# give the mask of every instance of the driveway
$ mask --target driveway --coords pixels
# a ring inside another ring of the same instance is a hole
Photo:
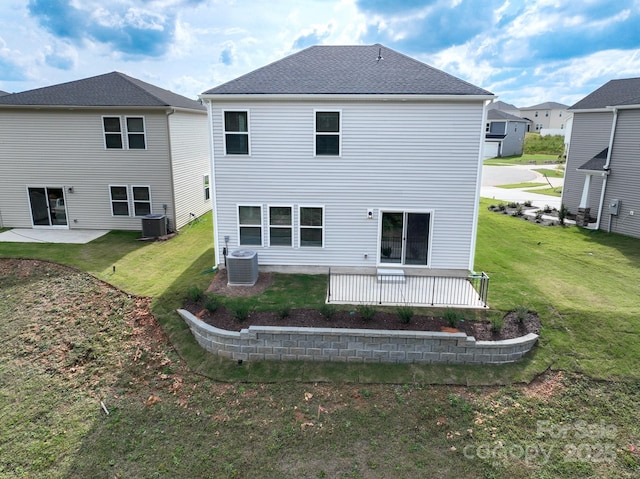
[[[559,209],[561,204],[561,198],[547,195],[533,193],[525,191],[527,189],[535,189],[536,187],[511,189],[499,188],[498,185],[504,185],[528,182],[537,183],[545,183],[545,186],[537,187],[542,189],[549,187],[544,176],[533,170],[544,168],[553,169],[556,165],[515,165],[511,166],[483,166],[482,175],[481,196],[486,198],[499,200],[507,202],[514,202],[523,203],[530,200],[535,207],[542,208],[548,205],[553,208]],[[549,180],[554,187],[563,186],[564,178],[549,178]]]

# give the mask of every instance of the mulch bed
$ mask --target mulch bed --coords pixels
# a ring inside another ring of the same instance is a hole
[[[278,311],[252,311],[245,320],[240,321],[234,317],[233,312],[222,306],[212,313],[205,308],[203,302],[186,301],[183,307],[206,323],[219,328],[231,331],[239,331],[252,325],[259,326],[272,326],[371,329],[417,331],[436,331],[463,332],[480,340],[498,340],[515,338],[531,333],[540,334],[540,321],[536,312],[528,312],[521,322],[516,311],[508,312],[503,318],[503,326],[498,332],[493,331],[491,322],[486,321],[460,320],[456,328],[451,328],[445,318],[426,314],[415,314],[408,324],[401,321],[395,312],[377,311],[373,318],[366,320],[360,316],[355,307],[348,309],[338,309],[328,320],[319,310],[306,308],[292,308],[287,316],[282,319]],[[226,270],[221,270],[215,277],[206,292],[215,294],[236,297],[250,296],[261,293],[273,283],[273,276],[269,273],[260,273],[256,285],[248,287],[242,286],[227,286]]]

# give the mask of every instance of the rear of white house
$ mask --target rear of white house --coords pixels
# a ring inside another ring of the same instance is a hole
[[[466,274],[473,269],[486,104],[493,94],[380,45],[347,47],[312,47],[200,95],[209,109],[213,169],[216,262],[224,267],[225,255],[240,248],[257,251],[261,269],[323,271],[330,267],[427,269],[450,275]]]
[[[210,167],[206,109],[197,102],[113,71],[105,75],[0,97],[0,164],[3,186],[0,190],[0,227],[141,230],[141,217],[151,214],[165,215],[170,229],[176,229],[211,209],[210,190]]]

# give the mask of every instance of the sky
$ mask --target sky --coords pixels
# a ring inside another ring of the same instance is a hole
[[[354,45],[379,43],[491,91],[502,101],[523,107],[551,101],[572,105],[611,79],[640,77],[640,0],[270,0],[2,0],[0,7],[0,91],[17,92],[72,81],[114,71],[118,71],[196,100],[200,93],[312,45]]]

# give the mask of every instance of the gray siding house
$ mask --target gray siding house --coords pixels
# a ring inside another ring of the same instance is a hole
[[[573,125],[568,154],[562,201],[569,211],[577,215],[577,224],[640,238],[640,159],[638,145],[640,126],[640,77],[610,81],[569,108],[573,113]]]
[[[224,266],[224,253],[239,249],[257,250],[261,269],[327,272],[327,266],[420,269],[451,275],[465,275],[473,271],[486,106],[494,97],[492,93],[376,43],[368,46],[313,46],[202,93],[201,98],[209,110],[214,188],[214,236],[217,265]]]
[[[527,131],[528,120],[516,116],[497,109],[492,108],[487,112],[484,158],[498,157],[517,156],[523,153],[525,135]]]
[[[211,210],[207,109],[200,103],[117,72],[0,97],[0,223],[1,227],[141,230],[141,216],[152,214],[165,214],[171,230],[180,228],[192,218]]]

